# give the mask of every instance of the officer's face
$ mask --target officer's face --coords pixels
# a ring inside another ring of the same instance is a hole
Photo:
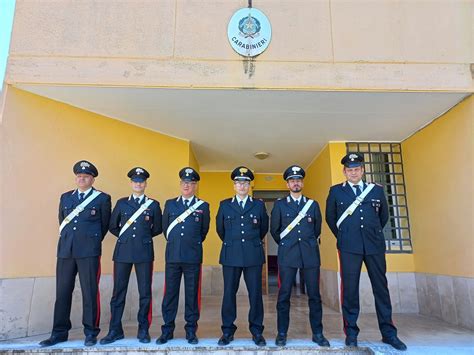
[[[364,168],[360,166],[359,167],[355,167],[351,168],[347,167],[344,167],[343,172],[349,182],[356,184],[360,182],[363,176],[364,172]]]
[[[147,182],[145,181],[141,182],[137,182],[131,181],[131,186],[133,193],[139,195],[143,194],[146,188],[147,184]]]
[[[197,182],[193,181],[181,181],[180,183],[180,187],[182,196],[186,198],[194,195],[197,188]]]
[[[236,193],[240,196],[244,196],[248,195],[250,187],[250,182],[248,181],[234,181],[234,189]]]
[[[291,178],[287,180],[287,186],[291,192],[296,193],[297,193],[301,192],[304,186],[303,180],[301,179],[293,179]]]
[[[79,190],[85,191],[89,189],[93,184],[95,180],[93,176],[88,174],[77,174],[75,180],[77,186]]]

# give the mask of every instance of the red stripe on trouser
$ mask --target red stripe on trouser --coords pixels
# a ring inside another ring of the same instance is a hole
[[[197,293],[198,301],[198,311],[200,314],[201,306],[201,290],[202,272],[202,265],[200,265],[199,275],[198,286],[198,295]]]
[[[95,326],[98,327],[100,323],[100,314],[101,310],[100,303],[100,292],[99,285],[101,273],[101,258],[99,255],[99,263],[98,270],[96,278],[97,286],[97,296],[96,300],[97,304],[97,314],[96,319]]]
[[[166,269],[165,271],[164,283],[163,292],[163,299],[166,293]]]
[[[281,282],[279,269],[278,268],[277,279],[278,287],[280,290],[281,284]]]
[[[148,325],[150,328],[152,321],[152,305],[153,299],[152,294],[152,290],[153,272],[153,262],[151,262],[151,273],[150,290],[150,303],[148,315]]]
[[[202,265],[200,265],[199,275],[198,286],[198,295],[197,293],[198,301],[198,312],[200,315],[201,307],[201,293],[202,275]],[[198,328],[198,325],[196,322],[196,332]]]
[[[114,261],[113,268],[113,276],[114,292],[115,290],[115,278],[116,268],[116,264]],[[110,320],[109,323],[111,322],[112,318],[112,314],[113,312],[111,308]],[[114,297],[114,294],[112,294],[112,297]]]
[[[341,259],[340,252],[338,249],[338,254],[340,269],[340,277],[341,281],[340,292],[341,301],[340,299],[341,307],[341,312],[343,320],[343,330],[345,334],[346,335],[347,335],[346,330],[347,322],[344,318],[343,311],[342,306],[343,308],[343,300],[344,296],[343,287],[343,269]]]

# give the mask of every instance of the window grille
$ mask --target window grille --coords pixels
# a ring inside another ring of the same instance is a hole
[[[387,198],[389,209],[389,220],[383,230],[386,243],[386,249],[387,253],[412,253],[412,247],[408,209],[406,195],[401,147],[400,143],[376,143],[348,142],[346,144],[347,152],[356,152],[364,155],[365,181],[382,184]]]

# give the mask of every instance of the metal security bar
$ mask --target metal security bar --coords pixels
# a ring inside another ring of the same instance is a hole
[[[409,218],[404,179],[401,146],[399,143],[376,143],[348,142],[346,144],[347,152],[357,152],[364,155],[365,178],[367,182],[371,182],[378,183],[384,186],[385,193],[387,197],[389,208],[389,220],[384,229],[384,233],[387,253],[412,253],[412,247]]]

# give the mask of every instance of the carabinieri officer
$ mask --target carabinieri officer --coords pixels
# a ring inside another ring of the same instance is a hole
[[[357,322],[360,308],[359,301],[359,282],[361,269],[363,261],[366,266],[372,286],[375,299],[377,317],[383,341],[398,350],[407,350],[406,346],[397,336],[397,330],[392,321],[392,309],[386,276],[385,243],[383,229],[389,218],[388,207],[383,188],[380,184],[367,184],[362,179],[364,172],[363,164],[364,160],[363,155],[356,153],[350,153],[342,158],[343,172],[348,181],[331,187],[326,201],[326,221],[337,240],[337,247],[339,252],[342,295],[342,310],[344,331],[346,335],[345,344],[349,346],[357,346],[357,337],[359,333]]]
[[[297,270],[300,269],[304,277],[307,290],[309,310],[309,316],[312,332],[312,341],[323,347],[331,346],[323,334],[322,315],[322,305],[319,287],[320,269],[320,258],[318,240],[321,230],[322,217],[318,203],[302,195],[303,183],[305,172],[300,166],[294,165],[285,170],[283,176],[291,193],[286,198],[277,200],[271,214],[271,233],[278,246],[278,265],[279,289],[277,305],[277,328],[278,333],[275,342],[277,346],[286,346],[289,324],[291,291]]]
[[[77,189],[62,194],[59,207],[59,238],[57,252],[56,283],[56,300],[54,308],[54,320],[52,332],[50,338],[39,342],[42,347],[54,345],[68,340],[68,333],[71,328],[70,314],[72,301],[72,296],[75,285],[76,275],[79,274],[83,304],[83,315],[82,319],[85,337],[84,345],[91,346],[96,345],[100,321],[100,302],[99,289],[100,269],[101,243],[107,232],[110,217],[111,203],[110,195],[97,190],[92,186],[98,174],[97,168],[90,162],[83,160],[76,163],[73,168]]]
[[[236,295],[239,285],[241,274],[243,273],[249,296],[250,308],[248,317],[250,330],[254,343],[259,346],[265,346],[266,342],[262,334],[264,329],[263,323],[264,313],[262,294],[262,266],[265,261],[264,251],[262,241],[268,231],[268,217],[265,205],[261,200],[256,200],[249,196],[250,183],[254,178],[253,174],[247,167],[239,166],[231,174],[231,178],[234,182],[234,189],[237,193],[234,197],[221,201],[216,219],[217,233],[223,242],[220,255],[220,262],[223,268],[224,290],[221,313],[222,319],[222,335],[218,342],[219,345],[226,345],[233,341],[235,332],[237,328],[234,323],[237,316],[236,307]]]
[[[210,217],[209,204],[195,196],[197,186],[201,176],[191,167],[185,167],[179,171],[181,196],[166,201],[163,216],[163,229],[167,242],[165,256],[165,283],[162,307],[162,312],[164,323],[161,336],[157,340],[157,344],[163,344],[172,339],[175,326],[175,320],[178,308],[181,277],[184,276],[185,298],[185,310],[184,317],[186,322],[185,327],[187,341],[191,344],[198,344],[198,338],[196,334],[200,314],[201,268],[203,251],[202,246],[209,229]]]
[[[162,232],[162,215],[159,202],[146,196],[145,191],[150,174],[143,168],[137,167],[130,170],[127,175],[131,180],[132,194],[118,200],[112,213],[110,224],[110,232],[118,237],[113,256],[114,266],[114,287],[110,304],[111,310],[111,316],[108,334],[99,343],[108,344],[120,339],[124,338],[124,334],[121,321],[124,310],[128,285],[132,267],[135,269],[139,294],[138,326],[137,337],[140,342],[145,343],[150,342],[149,328],[152,320],[152,286],[154,251],[152,238]]]

